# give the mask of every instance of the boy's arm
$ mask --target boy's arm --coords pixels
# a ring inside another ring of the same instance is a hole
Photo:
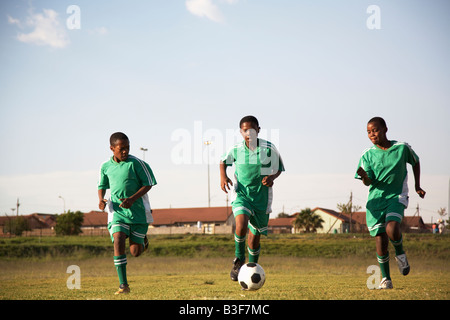
[[[98,189],[98,191],[99,205],[98,205],[100,210],[104,211],[106,205],[106,201],[108,200],[104,199],[104,198],[106,191],[107,190],[102,189]]]
[[[418,195],[423,199],[426,193],[420,186],[420,162],[417,162],[416,165],[413,166],[413,171],[415,182],[415,189]]]
[[[269,187],[272,187],[274,183],[274,180],[280,176],[282,172],[281,170],[278,170],[277,173],[273,174],[274,175],[265,176],[262,180],[262,184]]]
[[[131,197],[123,199],[118,199],[122,201],[122,203],[118,206],[120,207],[127,208],[127,209],[131,207],[136,200],[140,198],[148,192],[152,187],[153,186],[143,186],[133,195]]]
[[[357,173],[361,178],[364,184],[364,185],[369,186],[372,184],[372,180],[369,177],[366,171],[361,167],[359,167],[357,171]]]
[[[221,183],[220,181],[221,189],[226,193],[228,193],[227,189],[230,190],[230,188],[229,184],[233,185],[232,181],[228,177],[226,172],[227,166],[222,160],[220,163],[220,175]]]

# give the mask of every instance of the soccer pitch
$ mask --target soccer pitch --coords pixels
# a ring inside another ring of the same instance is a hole
[[[260,263],[266,271],[266,283],[259,291],[243,291],[237,282],[232,282],[229,278],[231,258],[191,258],[142,256],[137,258],[130,258],[128,265],[128,278],[132,293],[118,296],[114,295],[118,285],[118,279],[111,259],[106,257],[77,260],[63,259],[40,261],[0,261],[1,275],[0,299],[16,300],[350,300],[448,300],[450,296],[450,267],[446,261],[435,259],[422,260],[410,258],[411,272],[408,276],[401,276],[392,261],[391,266],[394,290],[370,290],[367,286],[367,280],[371,274],[367,273],[367,268],[374,263],[373,259],[345,258],[302,258],[269,256],[261,258]],[[79,289],[71,288],[71,272],[68,273],[68,266],[79,266]]]

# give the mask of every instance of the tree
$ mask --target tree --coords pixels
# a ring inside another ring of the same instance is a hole
[[[317,229],[323,228],[322,224],[324,221],[320,216],[312,212],[310,208],[307,208],[300,211],[297,215],[293,223],[294,227],[297,229],[301,229],[306,233],[318,232],[317,231]]]
[[[284,212],[280,212],[277,216],[277,218],[285,218],[289,217],[289,214],[288,214]]]
[[[81,211],[71,212],[70,209],[67,213],[61,214],[57,217],[56,222],[55,231],[57,235],[77,235],[81,233],[81,226],[84,219],[84,215]]]
[[[8,233],[13,234],[17,236],[21,236],[24,230],[25,231],[29,231],[30,229],[28,222],[23,216],[18,216],[16,217],[8,217],[8,219],[7,223],[5,223],[3,230],[4,233]]]
[[[353,226],[352,213],[353,212],[355,212],[362,208],[359,206],[353,205],[352,200],[352,194],[351,192],[349,202],[345,204],[337,204],[337,207],[339,211],[345,214],[348,214],[350,218],[349,220],[350,222],[350,233],[354,232],[353,231],[352,224]]]

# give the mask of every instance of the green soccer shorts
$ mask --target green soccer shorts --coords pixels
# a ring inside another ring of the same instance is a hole
[[[388,221],[396,221],[400,224],[404,216],[405,205],[399,202],[397,198],[390,200],[386,208],[382,209],[375,209],[377,210],[367,208],[366,215],[366,223],[371,236],[376,236],[379,234],[386,232],[385,228]]]
[[[121,232],[125,233],[128,238],[133,242],[139,244],[144,244],[144,237],[146,236],[148,229],[148,224],[127,224],[120,222],[108,222],[108,228],[111,238],[112,242],[114,242],[113,234],[117,232]]]
[[[251,202],[242,197],[237,197],[232,204],[232,209],[234,217],[243,214],[248,215],[249,219],[248,227],[254,235],[267,235],[268,231],[268,224],[270,215],[263,211],[255,209]]]

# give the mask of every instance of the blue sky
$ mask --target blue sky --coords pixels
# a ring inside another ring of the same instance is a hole
[[[3,1],[0,5],[0,134],[4,137],[0,165],[0,214],[10,214],[18,197],[21,203],[20,213],[62,212],[64,199],[66,209],[89,211],[97,208],[96,185],[98,168],[110,155],[108,140],[111,133],[123,130],[131,139],[131,153],[143,157],[140,147],[148,148],[145,157],[153,169],[159,184],[149,193],[153,208],[207,206],[207,151],[211,151],[211,205],[226,205],[226,199],[219,187],[218,156],[240,138],[236,131],[241,117],[251,113],[258,118],[262,129],[261,137],[276,142],[287,170],[275,183],[274,215],[283,210],[292,213],[306,207],[336,208],[336,204],[347,202],[351,191],[357,205],[364,207],[368,189],[353,178],[360,155],[370,144],[365,132],[367,120],[374,116],[383,116],[389,125],[388,138],[408,142],[422,159],[422,187],[428,192],[423,201],[413,191],[413,177],[410,169],[410,207],[405,214],[412,215],[418,202],[426,222],[437,219],[437,209],[448,206],[450,167],[449,129],[450,109],[449,18],[450,6],[447,1],[356,1],[220,0],[154,1]],[[379,7],[380,29],[369,29],[367,23],[373,13],[366,11],[371,4]],[[66,10],[71,5],[79,6],[79,28],[70,29],[65,22],[73,15]],[[206,139],[214,142],[207,148],[203,143]]]

